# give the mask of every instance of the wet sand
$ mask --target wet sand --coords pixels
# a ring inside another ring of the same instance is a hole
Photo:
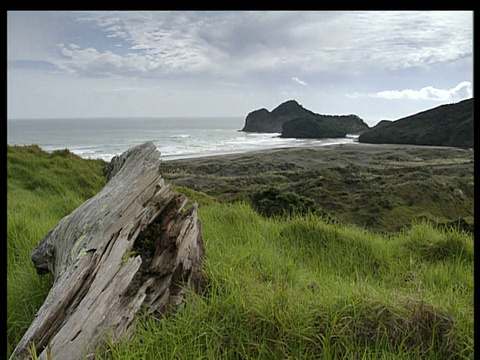
[[[390,144],[373,144],[355,143],[353,144],[341,144],[312,147],[301,147],[281,148],[233,154],[228,154],[182,159],[163,161],[168,169],[177,166],[187,168],[198,173],[204,173],[208,168],[215,173],[227,173],[231,176],[257,172],[264,166],[266,171],[304,169],[322,167],[340,167],[352,164],[359,166],[381,167],[416,166],[444,166],[466,164],[473,164],[473,150],[446,147]]]

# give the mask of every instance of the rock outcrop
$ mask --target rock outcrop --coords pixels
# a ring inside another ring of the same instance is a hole
[[[294,100],[290,100],[281,104],[271,112],[263,108],[249,113],[246,118],[244,127],[241,131],[248,132],[275,133],[282,133],[282,127],[284,123],[290,120],[301,117],[307,118],[316,116],[316,114],[306,109]]]
[[[281,137],[310,138],[343,137],[347,134],[359,134],[369,129],[368,125],[356,115],[321,115],[304,108],[294,100],[290,100],[281,104],[271,112],[265,109],[256,110],[248,114],[245,120],[245,124],[242,131],[249,132],[276,133],[281,133]]]

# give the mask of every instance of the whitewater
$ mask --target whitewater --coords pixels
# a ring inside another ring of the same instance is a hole
[[[7,119],[7,144],[12,145],[28,145],[35,144],[47,152],[51,152],[55,150],[67,149],[83,158],[92,159],[102,159],[109,162],[113,157],[122,153],[131,147],[149,141],[153,141],[161,154],[162,159],[168,160],[234,153],[238,153],[261,150],[287,147],[320,146],[355,142],[355,136],[332,139],[288,139],[280,138],[278,133],[249,133],[238,131],[244,127],[244,118],[238,117],[218,117],[202,118],[104,118],[50,119]]]

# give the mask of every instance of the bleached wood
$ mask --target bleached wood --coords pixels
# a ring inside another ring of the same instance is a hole
[[[188,198],[173,191],[170,185],[165,185],[159,171],[160,155],[152,141],[130,149],[111,161],[109,180],[102,190],[60,221],[32,252],[31,257],[39,273],[52,273],[54,281],[48,296],[13,353],[10,359],[25,359],[30,357],[28,348],[34,344],[40,359],[46,359],[48,352],[55,360],[83,359],[97,349],[102,349],[106,336],[115,341],[122,337],[128,337],[134,329],[133,318],[142,309],[161,317],[181,306],[185,297],[185,287],[201,293],[204,279],[202,269],[205,252],[201,230],[201,223],[197,216],[197,202],[185,211]]]

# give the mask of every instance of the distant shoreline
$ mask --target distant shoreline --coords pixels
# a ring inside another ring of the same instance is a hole
[[[217,154],[192,156],[188,157],[162,159],[162,161],[176,161],[187,162],[191,160],[196,160],[201,159],[202,161],[213,160],[233,160],[251,156],[272,155],[285,156],[289,152],[293,152],[292,153],[305,150],[310,150],[316,152],[329,151],[336,150],[342,152],[358,151],[361,153],[371,153],[386,151],[398,150],[402,151],[410,149],[419,149],[423,148],[428,149],[437,149],[441,150],[446,149],[468,150],[460,148],[441,146],[418,145],[408,144],[377,144],[353,142],[353,143],[332,144],[319,146],[307,146],[285,147],[281,147],[269,149],[257,150],[240,152],[224,153]]]

